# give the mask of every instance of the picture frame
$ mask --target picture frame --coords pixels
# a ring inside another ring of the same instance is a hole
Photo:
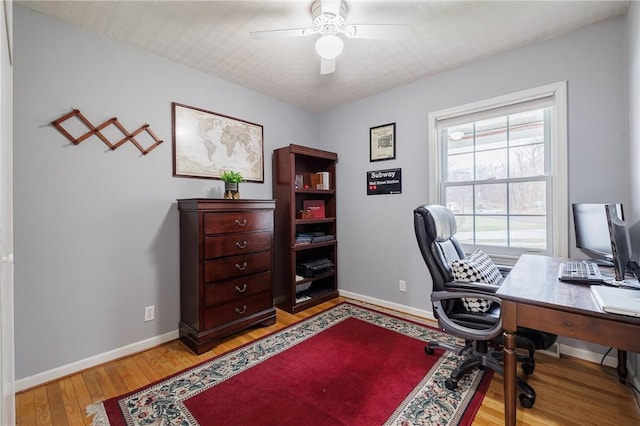
[[[224,171],[230,171],[239,172],[245,181],[264,182],[264,153],[263,126],[252,122],[195,107],[173,102],[172,104],[173,176],[180,177],[219,179]]]
[[[370,162],[396,159],[396,122],[370,128]]]

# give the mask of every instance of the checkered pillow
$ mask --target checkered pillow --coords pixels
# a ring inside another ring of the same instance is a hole
[[[500,285],[503,278],[498,268],[488,256],[480,250],[477,250],[465,259],[455,260],[451,264],[455,281],[470,282],[481,282],[496,285]],[[489,300],[474,298],[461,298],[462,302],[467,311],[478,313],[486,312],[490,309],[493,302]]]

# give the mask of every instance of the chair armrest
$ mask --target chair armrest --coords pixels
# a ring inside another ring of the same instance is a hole
[[[455,292],[464,291],[474,291],[479,294],[492,294],[496,292],[500,286],[481,282],[472,282],[452,281],[445,284],[447,291]],[[477,294],[473,296],[458,296],[461,297],[477,297]]]
[[[467,298],[480,298],[493,301],[495,303],[501,304],[501,299],[498,297],[491,294],[481,293],[483,292],[465,291],[462,290],[458,291],[438,291],[432,292],[431,297],[431,301],[435,302],[454,299]]]
[[[505,277],[510,273],[513,268],[513,266],[505,265],[497,265],[498,268],[503,277]]]
[[[445,332],[450,332],[450,330],[456,330],[450,333],[468,340],[478,340],[485,341],[493,339],[499,336],[502,332],[502,314],[493,326],[485,329],[475,329],[464,326],[455,322],[448,317],[441,301],[453,299],[458,299],[462,297],[481,297],[484,299],[491,300],[496,303],[501,303],[501,299],[493,295],[467,291],[457,291],[453,292],[445,291],[436,291],[431,294],[431,299],[434,309],[434,313],[438,319],[439,325]]]

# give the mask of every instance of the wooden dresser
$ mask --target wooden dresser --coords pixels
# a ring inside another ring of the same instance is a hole
[[[273,264],[273,213],[276,201],[265,200],[179,199],[178,206],[180,217],[180,317],[179,331],[180,339],[198,355],[209,350],[223,337],[255,325],[273,325],[276,320],[272,286]]]

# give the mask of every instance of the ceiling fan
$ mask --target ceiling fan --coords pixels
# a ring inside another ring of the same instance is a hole
[[[335,60],[342,52],[345,42],[337,35],[342,34],[349,38],[397,40],[404,38],[409,34],[410,26],[401,24],[368,24],[346,25],[346,19],[347,7],[345,2],[341,0],[315,0],[311,6],[312,24],[311,28],[300,28],[265,30],[250,32],[250,36],[255,39],[308,36],[320,34],[315,46],[317,52],[321,58],[321,74],[329,74],[335,72]]]

